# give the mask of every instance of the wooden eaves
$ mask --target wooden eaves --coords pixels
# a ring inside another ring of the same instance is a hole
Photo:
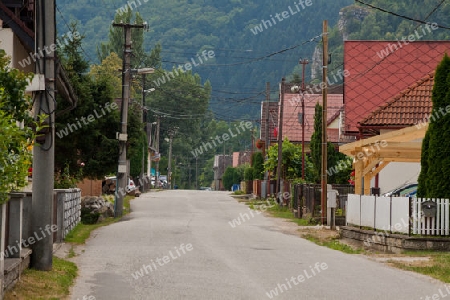
[[[385,167],[391,162],[420,162],[421,154],[422,141],[428,128],[428,124],[424,123],[419,126],[415,125],[357,141],[340,146],[338,151],[354,158],[353,164],[355,171],[355,193],[359,194],[370,195],[370,181],[375,176]]]

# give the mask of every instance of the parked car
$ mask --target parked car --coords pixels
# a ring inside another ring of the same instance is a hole
[[[117,178],[115,176],[111,177],[106,177],[102,182],[102,189],[103,193],[108,194],[114,194],[115,192],[117,182]],[[136,185],[135,185],[133,180],[129,178],[128,177],[128,182],[126,188],[126,192],[128,193],[132,192],[136,190]]]
[[[126,189],[127,193],[129,193],[135,190],[136,190],[136,185],[135,187],[134,181],[129,178],[128,181],[128,183]]]
[[[383,194],[383,196],[390,197],[390,196],[397,197],[412,197],[416,195],[417,193],[418,184],[416,183],[408,183],[400,186],[388,192]]]

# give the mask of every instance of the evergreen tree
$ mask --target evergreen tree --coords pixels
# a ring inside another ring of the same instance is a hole
[[[443,59],[436,69],[434,86],[432,92],[432,110],[428,130],[422,143],[421,170],[419,177],[418,195],[422,197],[450,198],[450,132],[450,114],[442,114],[442,109],[445,109],[450,103],[450,58],[446,53]]]
[[[318,102],[315,106],[314,125],[314,131],[311,137],[310,146],[310,151],[311,159],[313,166],[313,176],[315,182],[319,182],[321,174],[321,160],[322,154],[321,156],[322,132],[322,107]]]
[[[256,152],[253,154],[252,161],[253,175],[253,179],[258,179],[260,180],[264,178],[264,159],[261,152]]]
[[[237,178],[236,171],[236,169],[232,167],[227,167],[222,177],[223,185],[226,191],[231,190],[231,188]]]
[[[314,168],[313,174],[315,182],[321,182],[322,154],[322,106],[317,103],[315,107],[314,126],[314,131],[310,141],[311,158]],[[342,162],[347,161],[348,157],[342,153],[339,152],[331,142],[327,142],[327,163],[328,169],[333,168],[339,165],[342,165]],[[344,168],[337,173],[333,172],[327,173],[327,182],[330,183],[346,184],[348,181],[352,167],[346,163]]]
[[[68,74],[69,79],[79,100],[75,107],[57,95],[57,100],[55,149],[55,169],[57,176],[54,184],[58,184],[58,175],[63,173],[73,177],[101,178],[105,175],[115,172],[117,168],[118,146],[116,136],[119,126],[119,110],[113,99],[114,87],[105,75],[94,78],[87,73],[89,65],[82,55],[81,46],[83,36],[79,39],[73,39],[60,52],[61,61]],[[71,29],[76,32],[77,24],[72,24]]]

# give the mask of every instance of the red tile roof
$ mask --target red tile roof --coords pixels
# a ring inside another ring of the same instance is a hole
[[[392,127],[396,126],[400,128],[415,125],[427,118],[431,115],[432,105],[431,96],[434,83],[434,71],[433,71],[394,97],[385,104],[373,112],[365,119],[361,121],[361,127],[367,127],[369,126],[373,128]]]
[[[425,75],[435,70],[438,64],[442,59],[445,52],[450,52],[450,41],[417,41],[406,45],[396,41],[346,41],[344,45],[344,68],[351,73],[345,79],[344,93],[345,101],[345,126],[344,130],[348,133],[357,133],[357,123],[367,118],[369,114],[403,90],[417,82]],[[384,60],[382,57],[390,53]]]
[[[302,112],[301,99],[299,94],[285,94],[284,97],[285,100],[283,114],[283,138],[287,137],[292,142],[302,142],[302,128],[297,115]],[[305,111],[305,141],[309,142],[314,131],[314,121],[315,107],[316,103],[322,104],[322,94],[306,94],[304,99]],[[327,105],[328,109],[327,114],[328,125],[330,123],[335,119],[339,117],[339,112],[343,107],[343,94],[329,94],[327,100]],[[332,129],[328,129],[328,140],[332,142],[338,142],[338,134],[331,134]]]

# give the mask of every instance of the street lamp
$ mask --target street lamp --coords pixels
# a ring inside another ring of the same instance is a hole
[[[305,109],[304,102],[305,82],[305,65],[309,63],[307,59],[301,59],[298,64],[302,64],[302,85],[300,89],[300,87],[296,85],[291,88],[292,93],[301,93],[301,103],[302,109],[301,120],[298,120],[301,122],[302,126],[302,180],[305,180],[305,145],[304,141],[305,131]]]

